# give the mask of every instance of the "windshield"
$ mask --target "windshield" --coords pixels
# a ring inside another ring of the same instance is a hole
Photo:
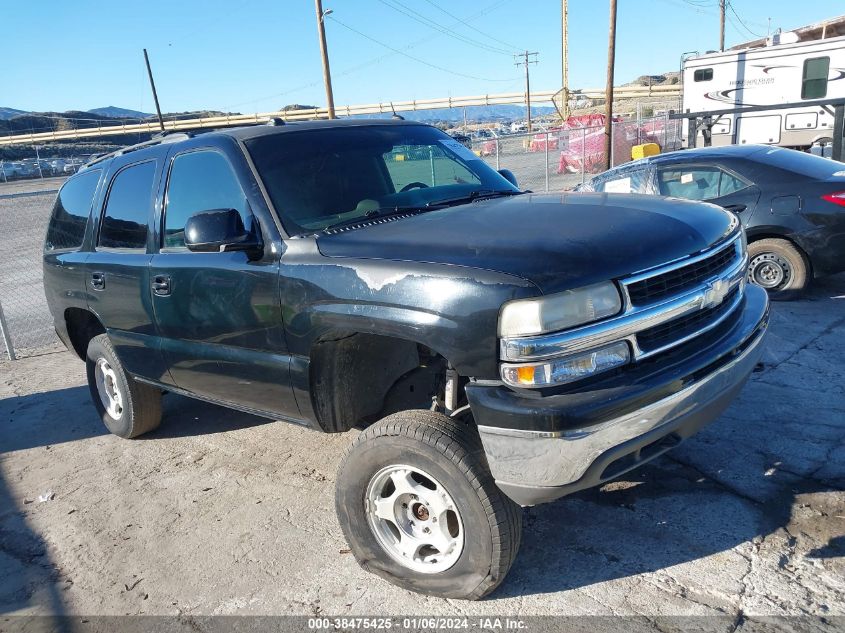
[[[518,190],[465,146],[435,128],[421,125],[369,125],[358,127],[334,127],[285,132],[246,140],[246,145],[288,235],[312,233],[337,224],[400,210],[424,209],[478,195],[501,192],[511,194]]]

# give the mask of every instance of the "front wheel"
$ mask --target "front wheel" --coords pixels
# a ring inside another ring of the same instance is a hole
[[[748,245],[749,266],[748,271],[748,281],[762,287],[767,290],[772,299],[786,299],[791,298],[806,289],[809,281],[809,267],[803,254],[791,243],[783,239],[767,238],[753,242]]]
[[[521,538],[521,509],[498,489],[489,471],[478,436],[473,427],[431,411],[413,410],[388,416],[362,433],[351,446],[340,467],[337,482],[336,507],[339,520],[352,552],[362,567],[405,589],[445,598],[478,599],[494,590],[504,579],[517,554]]]

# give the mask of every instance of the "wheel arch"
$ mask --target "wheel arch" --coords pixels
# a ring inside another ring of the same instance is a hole
[[[63,315],[70,343],[73,351],[80,359],[85,360],[87,352],[88,344],[92,338],[100,334],[106,333],[106,330],[97,316],[91,311],[81,308],[72,307],[66,309]]]
[[[806,249],[798,240],[794,239],[794,236],[785,230],[774,227],[766,227],[756,231],[747,231],[747,239],[749,245],[764,239],[777,239],[785,241],[792,245],[797,250],[804,260],[807,267],[808,275],[813,276],[813,266],[812,261]]]
[[[311,345],[308,372],[312,408],[319,428],[326,432],[342,432],[357,426],[363,426],[389,413],[409,408],[431,408],[433,398],[439,398],[444,382],[445,371],[450,362],[446,356],[415,337],[347,329],[335,328],[322,333]]]

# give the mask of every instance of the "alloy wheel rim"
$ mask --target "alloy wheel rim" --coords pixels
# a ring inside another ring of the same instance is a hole
[[[767,252],[755,256],[750,262],[749,267],[748,280],[752,283],[767,289],[775,289],[786,286],[791,282],[792,276],[792,270],[789,262],[775,253]]]
[[[123,411],[123,398],[119,388],[116,373],[105,358],[101,358],[97,360],[95,370],[95,380],[97,389],[101,402],[107,413],[113,420],[119,420]]]
[[[447,490],[432,476],[419,468],[403,465],[391,465],[380,470],[371,479],[366,491],[365,508],[369,525],[378,542],[391,558],[405,567],[421,573],[438,573],[448,570],[457,562],[463,550],[465,539],[462,520],[457,505]]]

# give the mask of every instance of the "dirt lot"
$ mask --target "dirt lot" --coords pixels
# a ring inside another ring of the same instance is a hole
[[[845,615],[845,275],[822,282],[805,301],[775,304],[765,363],[722,419],[672,453],[610,485],[527,511],[522,551],[507,581],[487,601],[469,603],[428,598],[402,591],[360,570],[347,550],[332,507],[335,472],[340,455],[355,434],[328,436],[169,395],[165,399],[165,422],[157,432],[133,442],[106,435],[89,402],[82,364],[65,351],[0,364],[0,613],[129,614],[197,615],[214,614],[470,614],[515,615],[567,614],[724,615],[726,631],[754,616],[789,614]]]

